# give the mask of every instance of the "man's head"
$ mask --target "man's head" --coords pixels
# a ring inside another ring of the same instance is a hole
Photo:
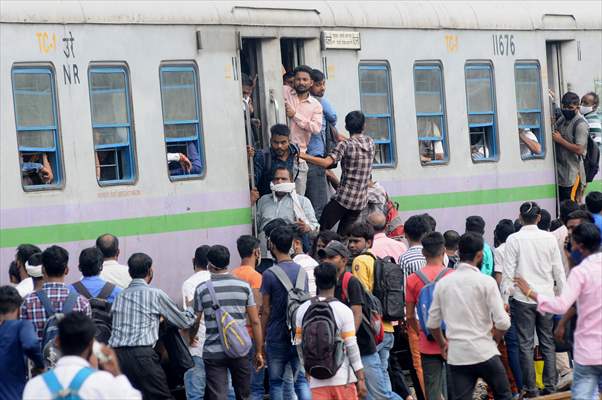
[[[437,224],[435,218],[429,214],[427,213],[421,214],[422,218],[423,217],[430,227],[431,232],[432,231],[436,231]]]
[[[550,231],[551,219],[551,215],[547,210],[543,209],[541,209],[540,214],[541,217],[539,223],[537,224],[539,229],[546,231]]]
[[[294,72],[290,71],[288,72],[286,72],[283,76],[283,85],[288,86],[292,88],[294,88],[294,79],[295,75]]]
[[[580,112],[585,115],[589,113],[598,109],[599,103],[599,95],[594,92],[588,92],[582,97],[581,101],[581,105]]]
[[[78,356],[88,360],[92,352],[92,347],[96,330],[94,322],[87,316],[80,312],[67,313],[59,322],[58,327],[57,346],[60,350],[63,356]]]
[[[119,254],[119,242],[117,237],[111,234],[107,233],[102,235],[97,238],[96,242],[96,246],[102,253],[105,260],[110,259],[116,259]]]
[[[385,232],[386,226],[386,216],[382,211],[378,210],[370,213],[367,218],[367,222],[373,227],[375,233],[381,233]]]
[[[68,264],[69,256],[67,251],[63,248],[59,246],[54,245],[49,247],[42,252],[42,268],[44,277],[55,278],[64,278],[64,276],[68,274]]]
[[[352,111],[347,114],[345,118],[345,128],[351,135],[355,134],[359,134],[363,132],[365,125],[365,118],[364,114],[360,111]]]
[[[370,224],[364,222],[360,222],[352,225],[348,232],[348,248],[352,256],[355,257],[361,254],[372,247],[374,236],[374,230]]]
[[[324,263],[315,267],[313,271],[318,294],[320,294],[326,291],[334,289],[337,281],[337,268],[335,265],[328,263]]]
[[[593,214],[602,214],[602,192],[597,191],[593,191],[588,194],[585,199],[587,210]]]
[[[152,279],[153,275],[153,271],[152,267],[153,261],[151,257],[144,253],[133,253],[128,260],[128,272],[132,279],[145,279],[149,284]]]
[[[280,256],[288,255],[292,245],[293,239],[293,235],[292,231],[289,226],[284,226],[276,227],[271,233],[269,237],[269,242],[270,250],[273,255],[276,259]]]
[[[306,65],[302,65],[295,68],[293,72],[295,73],[294,80],[294,88],[297,94],[303,94],[308,92],[313,84],[313,81],[311,77],[312,69]]]
[[[569,233],[573,231],[576,227],[584,223],[594,223],[594,219],[591,213],[587,211],[583,210],[575,210],[567,217],[567,221],[566,225]]]
[[[323,248],[327,246],[327,244],[334,240],[340,242],[341,240],[340,236],[336,232],[328,230],[320,232],[316,237],[313,248],[314,256],[318,257],[318,251]]]
[[[514,224],[510,219],[503,219],[499,221],[494,230],[494,244],[496,247],[506,242],[507,238],[512,234],[515,233]]]
[[[288,226],[291,231],[293,235],[292,251],[293,255],[297,255],[305,253],[303,246],[303,240],[304,234],[299,227],[295,224],[289,224]]]
[[[103,255],[97,247],[91,247],[85,249],[81,251],[79,258],[79,269],[84,277],[88,277],[95,276],[99,275],[102,269],[103,261]]]
[[[468,232],[461,236],[459,244],[459,256],[461,261],[465,262],[477,267],[480,267],[483,257],[483,253],[484,241],[482,235],[475,232]]]
[[[18,267],[16,261],[12,260],[9,266],[9,279],[10,283],[15,285],[21,282],[22,281],[20,272]]]
[[[577,113],[580,107],[580,100],[579,96],[575,93],[571,92],[567,92],[562,96],[561,103],[561,111],[565,119],[569,121],[573,119]]]
[[[407,219],[404,225],[404,232],[409,241],[415,243],[420,243],[425,234],[431,231],[431,227],[427,220],[421,215],[414,215]]]
[[[195,271],[200,270],[207,270],[208,266],[208,262],[207,255],[211,247],[207,245],[201,245],[195,250],[195,254],[193,260],[192,259],[193,264],[193,268]]]
[[[19,310],[23,300],[22,299],[18,292],[14,287],[6,285],[0,287],[0,320],[17,319],[19,315]]]
[[[288,168],[281,166],[274,169],[274,174],[272,180],[272,184],[277,185],[283,183],[291,183],[292,181],[292,170],[291,172]]]
[[[485,227],[486,225],[484,219],[480,216],[475,216],[470,216],[466,218],[465,225],[465,231],[468,232],[474,232],[483,235],[485,232]]]
[[[18,268],[25,270],[25,264],[33,254],[42,252],[40,248],[34,245],[30,244],[22,244],[17,247],[17,251],[15,257],[15,261]]]
[[[445,242],[445,246],[446,250],[454,252],[457,252],[458,248],[458,244],[460,239],[460,236],[458,232],[454,230],[447,230],[443,235]]]
[[[568,217],[572,212],[580,209],[579,204],[576,202],[572,200],[565,200],[560,203],[559,210],[559,217],[563,224],[566,225],[568,218]]]
[[[352,257],[347,247],[339,241],[335,240],[332,240],[323,248],[317,251],[318,258],[321,263],[329,263],[334,265],[337,267],[337,271],[341,274],[344,272],[349,259]]]
[[[29,259],[26,264],[26,270],[28,275],[33,278],[34,282],[36,282],[43,279],[42,262],[42,253],[34,253]]]
[[[271,144],[271,149],[275,152],[278,157],[282,157],[286,155],[289,151],[290,139],[290,130],[287,125],[281,124],[275,124],[270,128],[271,136],[270,142]]]
[[[212,272],[222,272],[227,269],[230,262],[230,254],[228,248],[222,245],[213,245],[209,251],[207,256],[209,263],[209,270]]]
[[[541,218],[541,210],[539,206],[536,202],[528,201],[520,205],[519,211],[519,215],[521,222],[525,225],[534,225],[539,223]]]
[[[427,259],[427,263],[433,263],[433,261],[438,260],[442,261],[443,257],[445,253],[445,240],[442,234],[438,232],[430,232],[423,237],[422,242],[423,247],[422,252],[426,259]]]
[[[326,88],[325,75],[319,70],[313,68],[311,75],[312,80],[313,84],[310,89],[311,95],[315,97],[321,97],[324,95]]]
[[[249,260],[254,258],[254,262],[256,262],[252,265],[254,268],[261,259],[260,244],[258,239],[250,235],[243,235],[238,238],[236,243],[238,252],[241,260]]]
[[[243,73],[241,76],[241,85],[243,97],[244,99],[248,99],[252,94],[253,90],[253,81],[247,74]]]
[[[571,237],[571,246],[572,250],[581,253],[581,258],[588,255],[596,252],[600,250],[600,241],[601,239],[600,232],[596,225],[588,222],[576,226],[572,232]]]

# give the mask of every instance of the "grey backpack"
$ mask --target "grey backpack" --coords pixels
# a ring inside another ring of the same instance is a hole
[[[303,268],[300,265],[296,278],[295,286],[293,286],[286,272],[278,265],[274,265],[270,269],[285,288],[288,294],[287,299],[287,326],[292,337],[295,333],[296,327],[295,321],[296,313],[300,305],[311,298],[309,294],[305,289],[305,284],[306,274]]]

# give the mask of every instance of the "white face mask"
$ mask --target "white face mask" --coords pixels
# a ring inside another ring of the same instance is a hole
[[[583,115],[587,114],[593,111],[593,107],[591,106],[580,106],[580,113]]]

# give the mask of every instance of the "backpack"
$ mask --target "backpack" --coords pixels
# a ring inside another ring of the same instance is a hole
[[[388,197],[385,205],[386,225],[386,229],[385,233],[387,237],[395,239],[400,238],[404,236],[404,227],[403,220],[398,210],[399,204],[390,200]]]
[[[592,182],[594,178],[598,172],[600,167],[600,150],[598,146],[594,141],[592,137],[588,133],[587,138],[587,151],[586,155],[583,160],[587,183]]]
[[[306,274],[302,267],[299,268],[296,279],[294,288],[287,274],[280,266],[276,264],[268,270],[273,272],[276,277],[285,288],[288,294],[287,299],[286,315],[287,319],[287,326],[292,336],[295,332],[296,324],[295,320],[296,313],[300,305],[311,298],[309,294],[304,290]]]
[[[47,367],[53,367],[60,356],[60,353],[55,345],[55,339],[58,334],[58,322],[63,318],[65,314],[72,312],[76,304],[78,294],[70,291],[65,301],[61,312],[56,312],[51,303],[44,290],[43,289],[35,292],[45,311],[47,319],[43,329],[43,334],[41,344],[42,352],[44,357],[44,361]]]
[[[329,303],[336,300],[334,297],[323,301],[317,297],[313,297],[309,306],[303,318],[302,325],[303,331],[302,335],[301,348],[303,357],[304,369],[311,377],[318,379],[328,379],[333,377],[341,366],[344,360],[344,344],[337,326],[333,311]]]
[[[214,311],[219,333],[219,338],[225,353],[228,358],[238,358],[246,356],[249,352],[252,346],[252,342],[246,326],[242,325],[237,321],[226,311],[220,306],[212,281],[208,279],[207,286],[212,302],[212,307]]]
[[[54,370],[50,370],[41,375],[50,392],[53,400],[82,400],[78,393],[81,387],[88,377],[95,372],[95,369],[88,367],[84,367],[79,370],[71,381],[68,387],[65,389],[58,380]]]
[[[398,321],[404,319],[405,311],[404,307],[405,303],[403,284],[403,272],[400,266],[390,257],[386,257],[382,259],[376,257],[370,253],[366,253],[374,258],[374,283],[372,293],[382,304],[382,316],[384,321]]]
[[[363,289],[363,294],[365,301],[365,303],[362,308],[362,321],[368,327],[374,338],[376,345],[380,344],[384,338],[384,327],[382,317],[382,307],[380,302],[376,297],[364,290]],[[346,304],[348,301],[348,288],[349,282],[353,276],[351,272],[345,272],[342,281],[342,301]]]
[[[427,322],[430,308],[433,300],[436,284],[441,278],[445,276],[449,269],[445,268],[435,277],[434,281],[430,281],[422,271],[416,271],[416,275],[421,279],[424,284],[423,288],[420,290],[418,298],[417,311],[421,330],[424,332],[428,340],[433,341],[435,340],[427,326]],[[445,324],[442,320],[441,329],[445,332]]]
[[[114,284],[107,282],[102,288],[98,296],[94,297],[80,281],[73,283],[74,289],[88,300],[90,304],[92,314],[92,318],[96,327],[96,332],[95,337],[98,342],[107,344],[110,337],[112,329],[111,304],[107,300],[115,288]]]

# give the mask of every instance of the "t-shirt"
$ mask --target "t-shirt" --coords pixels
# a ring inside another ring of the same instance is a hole
[[[573,186],[577,176],[580,176],[581,183],[585,181],[585,173],[581,155],[576,154],[560,145],[556,143],[557,179],[558,185],[564,187]],[[587,148],[587,139],[589,132],[589,124],[578,112],[573,119],[567,122],[563,115],[557,121],[555,127],[560,133],[564,139],[573,144],[578,144]]]
[[[211,275],[209,271],[205,270],[201,270],[196,272],[185,281],[182,286],[182,293],[183,309],[188,309],[193,303],[197,286],[210,279]],[[190,352],[192,356],[202,357],[204,344],[206,335],[205,333],[206,329],[204,319],[202,317],[196,335],[196,339],[197,343],[193,346],[188,346]]]
[[[520,148],[521,158],[526,158],[536,154],[538,153],[533,154],[532,152],[526,144],[521,140],[519,140],[520,144]],[[539,143],[537,136],[530,130],[529,131],[528,129],[524,131],[524,136],[525,134],[526,138],[536,142]]]
[[[260,289],[262,281],[262,275],[256,271],[253,267],[246,265],[241,265],[231,271],[232,275],[248,283],[252,289]]]
[[[292,260],[302,266],[307,275],[308,279],[308,284],[309,292],[311,296],[315,296],[317,292],[316,291],[315,277],[313,272],[316,266],[320,265],[315,259],[310,256],[306,254],[298,254]]]
[[[602,215],[598,214],[593,214],[594,222],[600,232],[600,233],[602,237]],[[602,245],[602,241],[601,239],[601,243]]]
[[[272,267],[264,272],[262,277],[261,294],[270,296],[270,312],[266,335],[266,343],[291,344],[291,337],[287,325],[287,315],[288,293],[285,288],[272,271]],[[277,264],[284,270],[293,286],[295,284],[298,271],[302,267],[292,261],[286,261]],[[308,281],[306,276],[304,288],[307,292],[308,289]]]
[[[356,334],[361,356],[374,354],[376,351],[376,346],[374,337],[367,326],[362,322]],[[363,306],[364,302],[364,290],[360,281],[355,276],[350,278],[347,290],[347,300],[342,302],[349,307],[355,305],[359,305]],[[342,275],[335,287],[335,297],[341,301],[343,301],[342,290]]]
[[[425,285],[415,272],[407,278],[406,295],[406,302],[418,305],[418,300],[420,291]],[[441,354],[441,351],[436,341],[429,341],[421,328],[419,335],[419,349],[422,354]],[[441,271],[443,266],[437,265],[427,265],[420,270],[431,282]],[[447,275],[455,270],[450,269],[446,274]]]

